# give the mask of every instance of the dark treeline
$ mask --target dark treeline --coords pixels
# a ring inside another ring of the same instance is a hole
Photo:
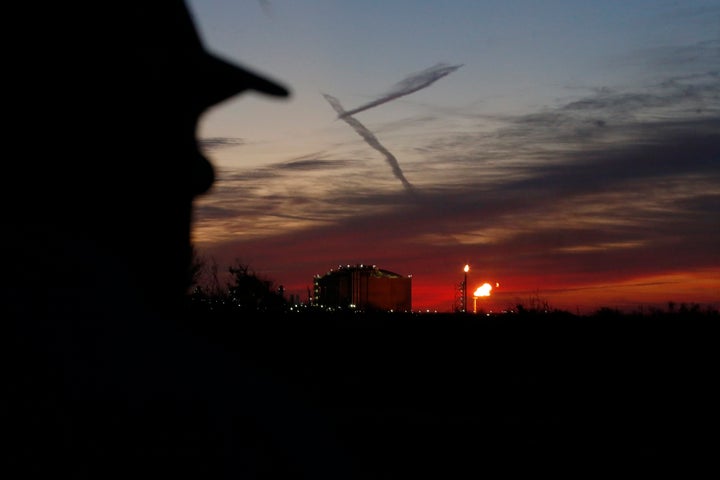
[[[187,300],[191,307],[199,313],[222,316],[265,314],[269,313],[274,315],[285,314],[311,313],[315,316],[327,314],[319,309],[312,308],[308,298],[286,298],[282,285],[257,273],[250,265],[238,259],[230,266],[220,266],[214,258],[205,258],[198,255],[195,250],[190,274],[191,284],[188,290]],[[720,312],[711,305],[704,306],[700,304],[668,301],[665,308],[654,306],[640,306],[631,312],[624,312],[616,308],[608,307],[600,307],[594,313],[581,315],[553,307],[548,299],[537,292],[524,300],[518,299],[506,308],[505,312],[520,317],[552,314],[555,317],[598,318],[602,319],[652,317],[657,319],[666,317],[681,318],[720,318]],[[398,320],[403,314],[393,313],[392,317]],[[428,314],[417,313],[410,315],[415,317]],[[442,317],[444,313],[434,314],[434,318]],[[347,314],[363,313],[353,310]],[[481,309],[478,315],[487,315]],[[373,312],[375,316],[383,314],[380,312]]]
[[[714,425],[715,344],[718,331],[718,311],[697,306],[669,304],[667,309],[648,309],[627,314],[608,307],[582,316],[559,310],[525,307],[512,314],[481,315],[448,313],[435,314],[328,312],[307,308],[290,310],[287,301],[272,309],[212,308],[196,292],[186,320],[195,333],[240,355],[247,366],[287,384],[307,404],[322,411],[335,427],[339,444],[351,454],[364,478],[407,478],[429,474],[444,478],[465,478],[500,469],[507,474],[537,472],[578,475],[634,467],[646,472],[659,472],[672,467],[692,468],[713,457],[712,447],[703,434]],[[278,295],[274,282],[264,281],[266,295]],[[252,269],[235,270],[242,282]],[[240,283],[230,283],[224,296]]]
[[[313,307],[307,300],[285,298],[282,292],[282,286],[276,286],[272,281],[266,280],[249,270],[247,266],[242,265],[232,269],[233,281],[222,290],[214,291],[198,286],[194,287],[185,299],[199,312],[229,316],[236,314],[281,314],[296,315],[300,313],[311,313],[315,315],[335,317],[338,309],[340,316],[349,315],[385,316],[397,319],[407,317],[420,318],[425,317],[438,318],[463,316],[469,318],[490,317],[495,318],[499,316],[517,318],[535,317],[540,318],[550,315],[554,317],[616,319],[622,318],[627,319],[649,318],[662,319],[681,319],[720,318],[720,311],[712,306],[695,303],[683,303],[667,302],[671,306],[666,309],[655,306],[641,306],[631,311],[625,311],[610,307],[601,307],[589,314],[580,314],[556,308],[534,308],[522,302],[511,305],[501,313],[489,313],[479,309],[478,314],[458,312],[426,312],[418,311],[410,313],[394,312],[365,312],[347,309],[343,314],[341,307],[333,312],[326,312],[322,309]]]

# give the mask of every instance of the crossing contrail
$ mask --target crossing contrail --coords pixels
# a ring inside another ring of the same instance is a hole
[[[413,192],[412,184],[406,178],[402,170],[396,157],[382,145],[372,132],[347,112],[343,108],[338,99],[328,94],[323,94],[324,97],[338,114],[338,116],[351,126],[371,147],[383,154],[390,165],[394,174],[402,183],[406,190]]]
[[[439,63],[433,66],[409,76],[397,83],[394,88],[379,98],[370,102],[350,110],[344,111],[338,115],[338,118],[344,118],[374,107],[425,88],[441,78],[460,68],[464,64],[456,65],[448,65],[443,63]]]
[[[408,191],[413,191],[413,187],[404,175],[396,157],[382,145],[374,134],[356,119],[352,115],[380,105],[430,86],[434,82],[460,68],[462,65],[450,65],[439,63],[431,67],[411,75],[396,84],[394,88],[377,99],[348,111],[344,110],[338,99],[328,94],[322,94],[337,113],[339,118],[347,123],[373,148],[383,154],[390,165],[394,174]]]

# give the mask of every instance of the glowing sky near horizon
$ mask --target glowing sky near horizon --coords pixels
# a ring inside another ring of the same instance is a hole
[[[197,201],[194,239],[202,253],[226,264],[237,258],[304,299],[313,277],[341,264],[365,263],[413,276],[413,307],[449,311],[465,263],[472,265],[467,285],[473,291],[486,282],[503,285],[482,301],[482,309],[500,310],[535,295],[547,299],[552,307],[588,312],[602,306],[629,309],[671,301],[720,306],[720,13],[720,1],[457,1],[403,0],[355,2],[342,0],[270,1],[190,0],[189,5],[208,50],[277,80],[293,91],[287,101],[244,92],[205,113],[197,130],[202,147],[215,166],[218,179],[212,190]],[[398,161],[413,190],[411,195],[393,174],[382,154],[372,148],[329,107],[322,92],[338,98],[347,109],[373,102],[411,74],[441,63],[464,66],[424,88],[354,115]]]

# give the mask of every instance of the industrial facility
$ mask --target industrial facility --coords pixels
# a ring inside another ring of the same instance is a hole
[[[380,269],[373,265],[359,265],[340,266],[321,276],[317,274],[314,278],[314,289],[311,303],[316,307],[328,309],[354,309],[360,311],[390,311],[407,312],[411,311],[412,305],[411,285],[412,275],[405,276],[386,270]]]

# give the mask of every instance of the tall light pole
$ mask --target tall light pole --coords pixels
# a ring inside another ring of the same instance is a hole
[[[467,312],[467,275],[469,271],[470,267],[467,263],[464,267],[463,295],[463,309],[462,309],[464,313]]]

